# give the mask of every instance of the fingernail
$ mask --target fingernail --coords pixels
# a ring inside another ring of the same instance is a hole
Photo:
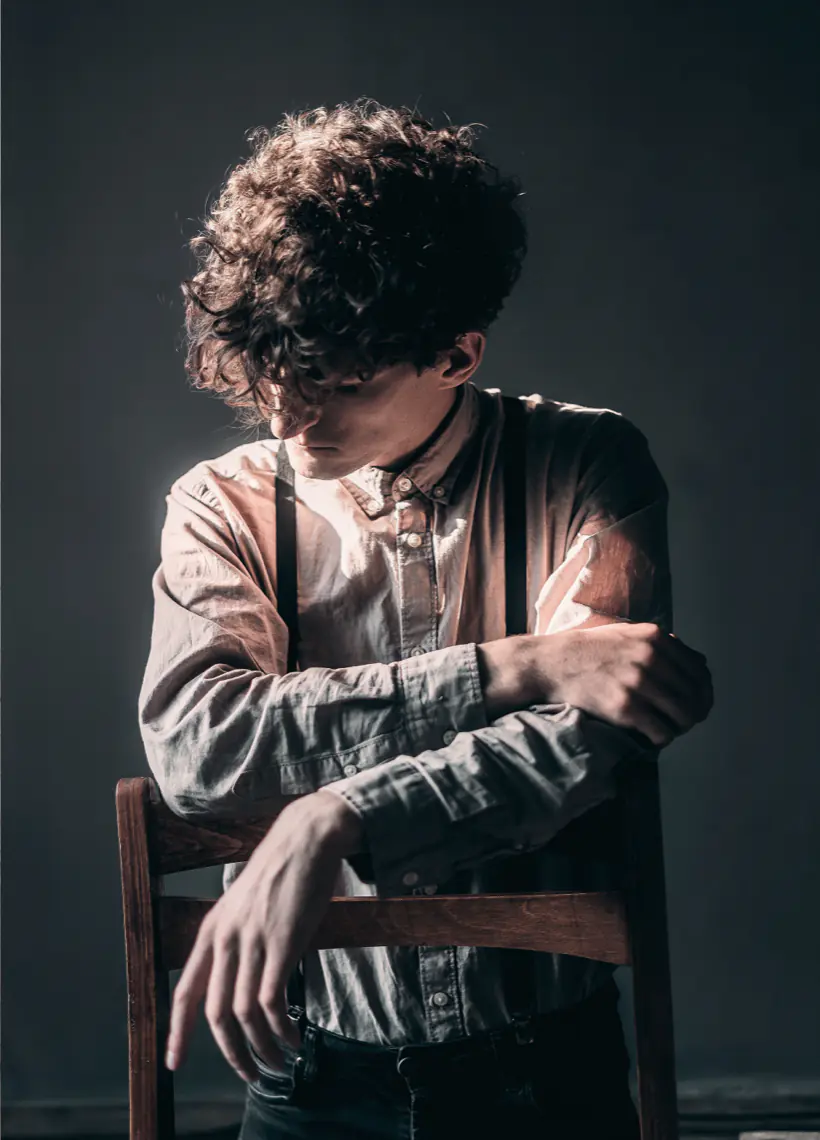
[[[167,1068],[173,1071],[176,1067],[176,1053],[169,1049],[166,1053],[165,1062]]]

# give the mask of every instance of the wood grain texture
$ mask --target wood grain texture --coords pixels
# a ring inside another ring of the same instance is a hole
[[[309,948],[313,949],[374,946],[449,945],[512,948],[567,954],[617,964],[630,964],[623,902],[618,894],[603,892],[577,893],[565,892],[528,895],[464,895],[386,898],[364,897],[334,899]],[[163,950],[162,966],[167,970],[181,968],[192,948],[200,923],[216,900],[164,896],[159,902],[158,914]]]
[[[225,819],[213,817],[181,817],[173,813],[160,798],[154,782],[150,781],[151,846],[150,850],[152,874],[160,875],[247,860],[269,829],[278,812],[241,819]],[[617,866],[622,860],[620,804],[615,801],[607,801],[578,818],[561,831],[548,846],[550,852],[571,857],[583,861],[602,861]],[[280,809],[289,801],[283,799]]]
[[[548,849],[580,860],[603,861],[622,870],[619,891],[333,899],[313,942],[313,948],[383,945],[451,945],[497,947],[560,953],[633,966],[642,1140],[677,1140],[677,1113],[663,861],[657,764],[643,760],[620,770],[618,799],[590,811],[561,832]],[[174,1136],[172,1076],[161,1062],[168,1011],[168,971],[184,966],[202,920],[215,900],[162,896],[161,875],[248,859],[277,814],[237,820],[179,818],[161,800],[154,780],[120,780],[117,790],[129,1003],[129,1040],[131,1140],[169,1140]]]
[[[149,789],[146,779],[120,780],[115,791],[120,856],[128,999],[130,1140],[174,1140],[173,1075],[161,1062],[168,1008],[167,975],[162,979],[158,968],[154,908],[161,886],[149,871],[149,846],[147,828]]]

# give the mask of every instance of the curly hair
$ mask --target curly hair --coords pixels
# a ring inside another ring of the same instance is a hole
[[[367,98],[286,116],[276,128],[251,131],[252,156],[232,170],[192,246],[199,269],[184,285],[187,344],[186,369],[195,386],[214,390],[248,422],[268,419],[278,400],[295,390],[307,404],[322,403],[345,376],[367,380],[384,367],[410,362],[420,374],[467,331],[485,331],[497,315],[519,275],[526,250],[526,227],[519,208],[520,185],[474,151],[474,125],[436,128],[410,108],[389,108]]]

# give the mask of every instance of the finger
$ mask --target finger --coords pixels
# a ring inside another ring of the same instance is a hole
[[[693,711],[696,719],[703,719],[711,706],[711,676],[702,656],[684,645],[673,635],[662,634],[657,638],[651,639],[649,643],[654,651],[647,654],[641,667],[647,677],[651,677],[678,695]]]
[[[682,641],[677,635],[670,634],[657,640],[657,645],[663,656],[689,677],[691,681],[701,686],[709,674],[705,656]]]
[[[678,734],[677,725],[666,716],[640,697],[633,695],[628,710],[623,719],[623,723],[639,732],[644,736],[656,747],[663,747],[672,742]]]
[[[649,698],[657,692],[661,691],[683,711],[690,722],[687,727],[696,721],[705,719],[712,704],[711,677],[707,669],[700,681],[694,681],[690,675],[678,668],[673,660],[662,655],[654,658],[651,664],[642,668],[640,679],[634,689],[640,696]]]
[[[174,991],[170,1017],[165,1062],[168,1069],[175,1070],[182,1065],[187,1054],[188,1045],[195,1021],[197,1008],[206,993],[212,962],[212,949],[210,938],[201,930]]]
[[[301,1047],[301,1038],[297,1024],[287,1015],[286,986],[287,974],[270,954],[266,961],[259,992],[259,1003],[271,1030],[279,1040],[284,1042],[296,1051]]]
[[[234,995],[234,1014],[245,1035],[262,1061],[272,1069],[283,1068],[284,1057],[272,1034],[271,1028],[259,1003],[259,995],[265,959],[264,947],[259,942],[244,948],[240,956]]]
[[[217,946],[214,951],[214,958],[205,1006],[206,1016],[217,1044],[227,1061],[244,1080],[250,1083],[257,1079],[257,1071],[246,1042],[233,1013],[234,993],[239,954],[238,942],[224,946]]]
[[[688,732],[698,719],[696,714],[700,707],[700,699],[693,699],[691,692],[683,693],[657,681],[653,676],[645,676],[642,681],[636,697],[662,715],[674,728],[677,734]]]

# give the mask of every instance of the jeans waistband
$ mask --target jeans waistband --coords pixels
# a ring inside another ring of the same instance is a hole
[[[383,1062],[392,1069],[404,1058],[412,1058],[420,1064],[433,1063],[489,1053],[495,1054],[499,1048],[515,1047],[518,1039],[515,1025],[507,1024],[449,1041],[387,1046],[342,1036],[309,1022],[304,1022],[310,1036],[321,1051],[342,1058],[378,1065]],[[586,1022],[597,1017],[607,1009],[617,1010],[619,992],[614,979],[610,979],[588,997],[573,1005],[536,1015],[532,1021],[534,1035],[538,1038],[562,1037],[571,1027],[582,1028]]]

